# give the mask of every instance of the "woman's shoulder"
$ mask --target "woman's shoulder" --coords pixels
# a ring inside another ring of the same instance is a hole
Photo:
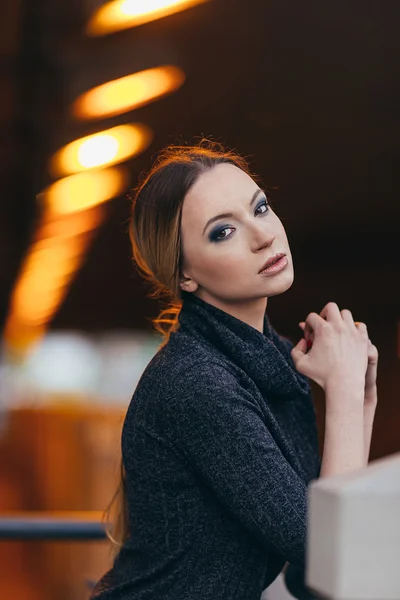
[[[155,399],[159,396],[165,397],[170,389],[174,389],[175,384],[181,385],[185,382],[207,378],[216,378],[237,377],[236,366],[227,359],[214,347],[184,333],[173,332],[166,344],[158,349],[143,371],[135,388],[132,400],[137,403],[144,397],[147,403],[149,398]]]
[[[198,377],[215,374],[219,374],[224,373],[231,376],[235,376],[235,366],[213,346],[184,333],[178,332],[174,332],[170,337],[168,341],[156,354],[148,365],[144,373],[145,377],[168,382],[174,381],[178,378],[183,377],[187,378],[191,375]]]
[[[142,373],[134,392],[126,414],[126,424],[145,424],[147,428],[154,429],[159,414],[164,419],[168,419],[168,415],[182,405],[187,406],[191,398],[195,401],[205,400],[211,395],[225,392],[228,388],[232,394],[239,383],[239,379],[235,370],[235,366],[197,340],[183,334],[178,336],[171,336],[167,344],[158,350]]]

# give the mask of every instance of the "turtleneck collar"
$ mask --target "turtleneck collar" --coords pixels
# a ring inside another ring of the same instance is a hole
[[[178,317],[181,331],[200,336],[219,350],[230,360],[241,368],[255,383],[262,393],[269,397],[275,396],[289,400],[303,396],[308,396],[310,390],[308,378],[302,375],[296,370],[290,354],[290,342],[281,338],[271,325],[266,312],[264,316],[264,329],[263,333],[248,324],[194,295],[194,294],[182,291],[182,308]]]

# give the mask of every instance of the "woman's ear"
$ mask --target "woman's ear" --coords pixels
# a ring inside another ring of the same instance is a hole
[[[198,284],[189,276],[184,275],[186,274],[182,274],[180,278],[180,286],[183,291],[192,292],[196,291],[198,287]]]

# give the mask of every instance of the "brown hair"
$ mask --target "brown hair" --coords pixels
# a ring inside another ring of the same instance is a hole
[[[153,290],[148,296],[168,299],[168,306],[162,310],[153,322],[154,328],[164,336],[162,346],[167,343],[171,332],[178,328],[178,317],[182,304],[180,282],[182,259],[181,233],[180,228],[182,207],[185,196],[201,174],[210,170],[219,164],[228,163],[238,167],[255,179],[246,160],[232,151],[224,149],[219,143],[203,139],[195,146],[172,145],[162,150],[158,155],[149,173],[143,177],[133,192],[132,201],[132,210],[129,229],[134,261],[140,273],[151,285]],[[106,510],[106,516],[110,522],[111,511],[117,516],[113,521],[112,530],[108,529],[107,534],[118,550],[129,536],[129,529],[125,483],[125,472],[121,461],[121,478],[119,486]]]

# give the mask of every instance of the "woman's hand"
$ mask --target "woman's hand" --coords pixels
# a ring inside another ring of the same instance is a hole
[[[365,324],[360,323],[357,328],[350,311],[346,309],[340,311],[338,305],[330,301],[322,310],[320,314],[313,312],[308,315],[304,323],[304,337],[292,350],[291,354],[297,370],[310,378],[322,387],[325,391],[340,382],[342,386],[356,388],[361,391],[364,387],[368,361],[368,336]]]
[[[375,345],[374,346],[368,337],[368,361],[365,375],[364,398],[364,446],[365,466],[368,466],[370,451],[372,434],[376,408],[378,403],[377,390],[377,383],[378,351]],[[304,333],[304,339],[303,343],[309,352],[313,344],[314,336],[312,330],[306,326],[306,322],[300,322],[299,325]],[[358,326],[359,322],[355,322],[355,325]],[[362,325],[365,329],[365,324]]]
[[[374,346],[369,338],[368,340],[368,364],[365,379],[365,389],[364,393],[365,401],[370,402],[377,400],[377,386],[376,388],[378,360],[379,356],[378,351],[375,345]],[[303,330],[308,349],[312,348],[313,338],[313,333],[305,327],[305,322],[300,322],[298,326]],[[355,323],[357,326],[358,322]]]

